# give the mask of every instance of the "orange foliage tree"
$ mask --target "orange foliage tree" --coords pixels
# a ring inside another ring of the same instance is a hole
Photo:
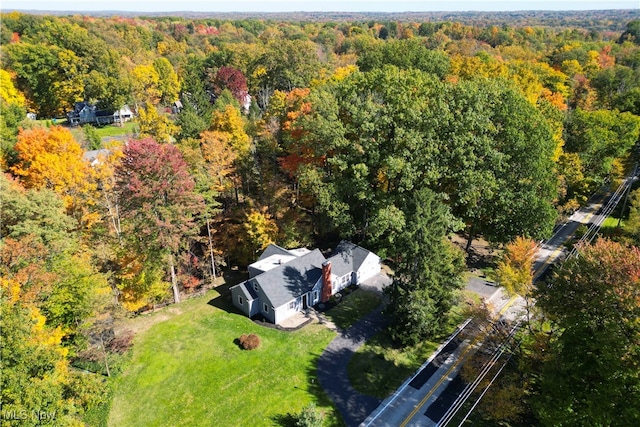
[[[94,197],[96,189],[94,174],[88,162],[83,159],[83,152],[81,146],[73,137],[69,130],[56,126],[49,129],[37,128],[20,131],[15,149],[18,154],[18,163],[11,168],[11,172],[19,178],[25,187],[38,189],[47,188],[54,191],[63,198],[67,212],[87,227],[95,223],[99,219],[94,207],[95,203]]]

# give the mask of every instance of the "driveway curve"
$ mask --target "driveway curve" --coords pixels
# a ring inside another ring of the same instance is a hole
[[[374,410],[378,407],[382,400],[377,398],[359,393],[351,385],[347,372],[347,366],[350,359],[358,348],[364,344],[367,340],[383,330],[387,323],[382,313],[383,305],[381,305],[366,316],[345,330],[330,342],[319,358],[317,365],[317,372],[319,383],[326,393],[336,405],[347,427],[357,427]]]

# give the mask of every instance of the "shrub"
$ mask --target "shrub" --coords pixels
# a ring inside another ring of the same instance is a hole
[[[295,422],[295,427],[322,427],[324,419],[323,414],[318,411],[314,403],[311,403],[302,409],[301,413],[297,415]]]
[[[260,338],[255,334],[244,334],[240,336],[239,341],[242,348],[246,350],[252,350],[258,348],[260,345]]]

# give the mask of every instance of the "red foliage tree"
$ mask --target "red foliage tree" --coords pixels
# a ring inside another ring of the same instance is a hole
[[[188,171],[188,166],[179,150],[171,144],[159,144],[151,138],[131,140],[124,149],[122,161],[116,169],[116,186],[120,200],[123,220],[127,222],[131,242],[140,250],[148,254],[165,256],[169,265],[174,291],[174,298],[178,303],[179,299],[175,269],[175,256],[187,240],[197,235],[198,231],[194,218],[198,213],[204,210],[203,200],[194,190],[195,183]]]
[[[224,89],[228,89],[232,94],[236,100],[242,104],[247,96],[248,92],[247,80],[243,73],[239,70],[232,67],[225,66],[220,68],[217,72],[213,82],[213,86],[215,94],[220,94]]]

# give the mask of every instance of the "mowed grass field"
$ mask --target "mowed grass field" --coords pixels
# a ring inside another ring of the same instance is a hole
[[[230,302],[213,290],[203,297],[192,299],[179,305],[176,313],[166,309],[149,316],[147,324],[136,336],[132,357],[122,375],[117,381],[108,421],[108,426],[269,426],[291,423],[290,414],[296,414],[311,401],[327,416],[325,425],[340,425],[339,417],[321,390],[315,377],[317,357],[336,334],[320,325],[312,324],[294,332],[284,332],[259,326],[234,310]],[[261,338],[261,347],[251,351],[242,350],[234,341],[243,333],[255,333]]]

